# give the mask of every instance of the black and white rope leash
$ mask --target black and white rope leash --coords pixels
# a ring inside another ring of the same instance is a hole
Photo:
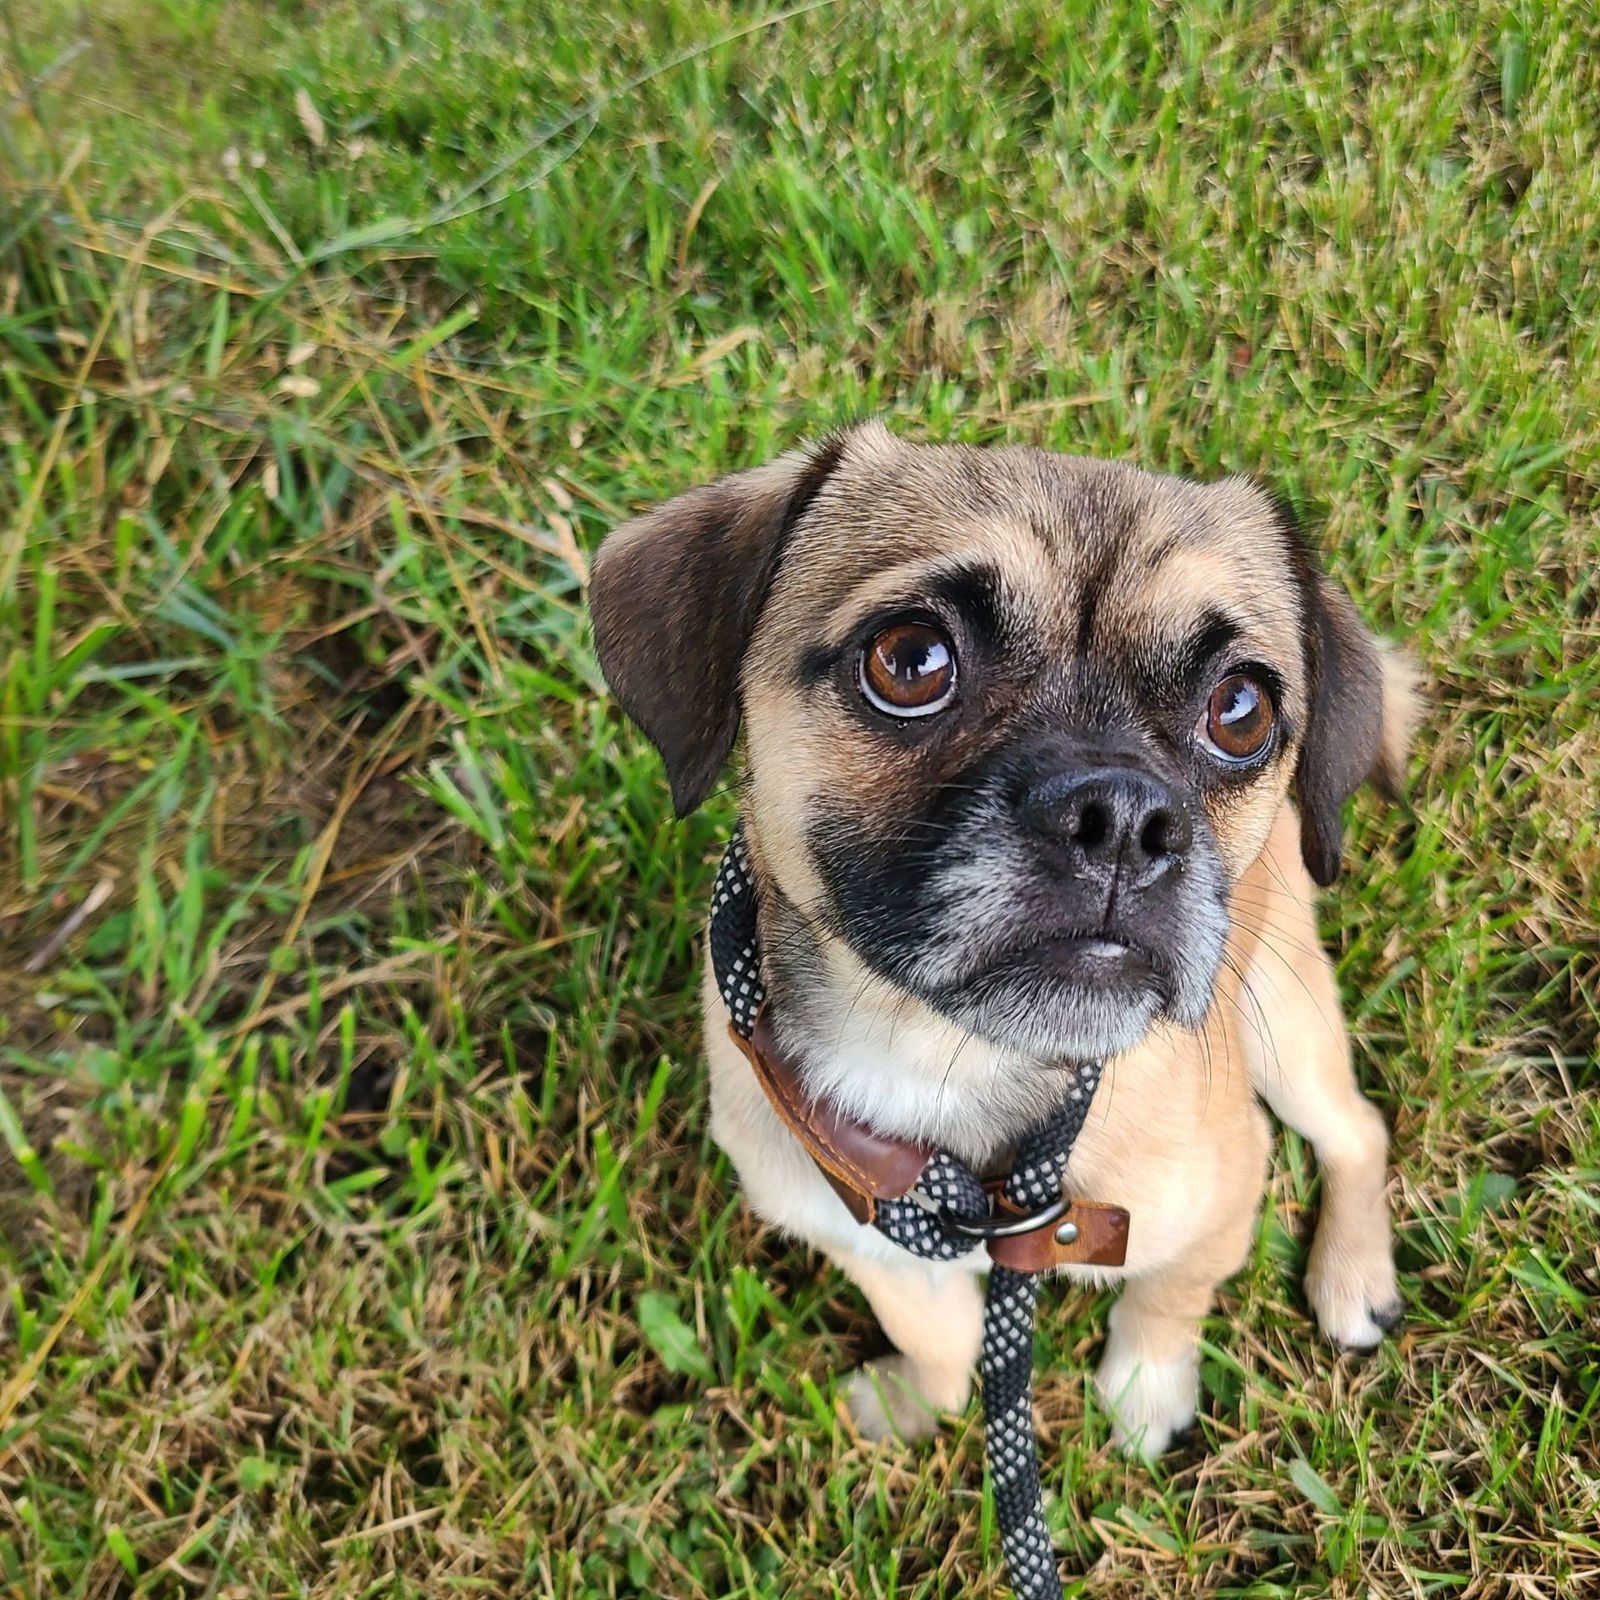
[[[1038,1278],[995,1264],[990,1268],[984,1313],[981,1362],[986,1451],[1002,1547],[1011,1584],[1019,1600],[1059,1600],[1062,1590],[1044,1514],[1032,1406],[1033,1341]],[[874,1225],[896,1244],[927,1260],[952,1261],[973,1251],[977,1241],[959,1227],[990,1217],[990,1197],[967,1165],[942,1151],[931,1158],[910,1195],[879,1202]],[[748,1040],[765,997],[758,933],[755,885],[741,828],[736,828],[720,866],[712,896],[709,944],[718,985],[736,1031]],[[1035,1212],[1060,1199],[1065,1168],[1099,1082],[1100,1063],[1080,1064],[1062,1104],[1024,1137],[1005,1188],[1006,1197],[1020,1212]]]

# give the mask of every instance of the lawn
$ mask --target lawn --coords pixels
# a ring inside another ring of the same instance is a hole
[[[0,1550],[0,1594],[20,1597],[1000,1597],[976,1416],[912,1456],[858,1441],[837,1407],[832,1375],[876,1348],[865,1305],[832,1269],[751,1224],[707,1135],[694,999],[697,924],[737,793],[674,824],[657,758],[605,698],[582,605],[587,557],[629,511],[865,412],[916,438],[1028,442],[1200,475],[1256,473],[1303,510],[1367,618],[1413,648],[1431,699],[1405,805],[1357,802],[1346,875],[1324,903],[1366,1086],[1391,1122],[1404,1329],[1365,1360],[1320,1344],[1297,1286],[1317,1191],[1308,1151],[1283,1142],[1253,1256],[1209,1323],[1202,1428],[1153,1471],[1115,1456],[1089,1383],[1105,1301],[1047,1290],[1038,1406],[1063,1562],[1094,1596],[1553,1596],[1600,1584],[1600,1072],[1600,14],[1584,6],[1383,4],[811,4],[764,15],[732,4],[386,0],[0,0]]]

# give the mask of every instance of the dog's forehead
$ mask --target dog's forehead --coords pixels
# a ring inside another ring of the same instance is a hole
[[[879,432],[846,454],[795,529],[773,599],[783,627],[815,628],[877,602],[893,603],[897,583],[935,569],[992,572],[1010,603],[1064,649],[1088,650],[1095,634],[1128,640],[1150,632],[1182,633],[1219,610],[1290,666],[1297,656],[1301,602],[1291,537],[1267,496],[1243,479],[1206,486],[1130,466],[1033,450],[907,445]]]

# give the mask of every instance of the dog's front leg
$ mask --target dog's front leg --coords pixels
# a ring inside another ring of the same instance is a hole
[[[1320,945],[1309,879],[1287,850],[1280,850],[1268,882],[1262,940],[1250,962],[1241,1012],[1241,1036],[1252,1081],[1278,1118],[1312,1144],[1322,1176],[1321,1210],[1306,1272],[1306,1292],[1325,1335],[1342,1348],[1371,1349],[1400,1320],[1401,1304],[1393,1262],[1386,1182],[1388,1136],[1383,1117],[1359,1090],[1331,963]]]
[[[1257,1088],[1276,1116],[1312,1144],[1322,1176],[1321,1208],[1306,1272],[1306,1293],[1324,1333],[1341,1348],[1371,1349],[1399,1322],[1402,1308],[1394,1269],[1386,1185],[1387,1131],[1381,1114],[1362,1094],[1355,1078],[1330,964],[1320,950],[1302,945],[1286,950],[1280,942],[1257,956],[1247,979],[1253,1010],[1267,1022],[1247,1044],[1246,1054]],[[1308,915],[1298,933],[1303,942],[1317,937]]]
[[[1223,1272],[1192,1269],[1187,1265],[1141,1278],[1130,1279],[1110,1310],[1107,1343],[1095,1379],[1101,1402],[1112,1419],[1115,1443],[1125,1452],[1153,1460],[1195,1421],[1198,1388],[1200,1327]]]
[[[961,1412],[968,1402],[981,1339],[983,1303],[979,1277],[962,1264],[927,1263],[911,1257],[891,1263],[863,1253],[829,1247],[828,1254],[862,1290],[884,1330],[897,1349],[896,1354],[864,1364],[851,1375],[845,1391],[846,1405],[859,1431],[873,1441],[896,1435],[910,1443],[930,1436],[937,1430],[940,1413]]]
[[[1153,1459],[1193,1424],[1198,1396],[1200,1332],[1219,1285],[1237,1271],[1248,1254],[1266,1155],[1266,1121],[1251,1106],[1248,1116],[1215,1144],[1216,1151],[1227,1156],[1213,1171],[1196,1173],[1196,1189],[1212,1198],[1187,1241],[1160,1263],[1129,1276],[1109,1315],[1107,1341],[1095,1380],[1103,1404],[1112,1418],[1115,1443],[1127,1453]],[[1159,1230],[1164,1219],[1152,1213],[1145,1218],[1150,1230]]]

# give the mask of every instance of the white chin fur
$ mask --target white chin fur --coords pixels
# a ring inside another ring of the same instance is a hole
[[[1136,1048],[1147,1035],[1161,1009],[1160,998],[1151,991],[1109,1000],[1079,992],[1057,992],[1042,1000],[1036,995],[1025,996],[1015,1007],[1006,1007],[994,998],[948,1009],[952,1019],[1002,1048],[1052,1060],[1101,1060]]]

